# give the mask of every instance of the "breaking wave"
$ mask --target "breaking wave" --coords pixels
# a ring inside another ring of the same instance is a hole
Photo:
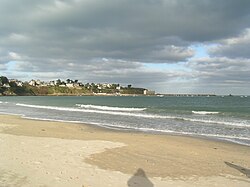
[[[76,104],[76,106],[86,109],[94,109],[101,110],[116,111],[128,111],[126,112],[141,111],[146,110],[146,108],[133,108],[117,107],[104,106],[94,105],[88,105],[80,104]]]
[[[205,111],[192,111],[193,114],[206,115],[219,114],[219,112]]]
[[[103,108],[102,106],[102,111],[100,108],[99,110],[92,107],[93,106],[99,108],[99,106],[93,105],[90,106],[90,109],[86,108],[80,108],[62,107],[52,106],[34,105],[17,103],[16,105],[19,106],[32,108],[45,109],[49,110],[66,111],[76,112],[93,113],[111,115],[127,116],[141,118],[161,119],[165,119],[187,121],[200,123],[207,124],[215,124],[227,126],[231,126],[241,128],[246,128],[244,127],[250,128],[250,124],[249,123],[245,121],[237,122],[232,122],[220,120],[212,119],[213,120],[206,119],[200,118],[202,119],[196,118],[192,118],[180,116],[162,115],[152,114],[144,112],[145,111],[139,112],[134,113],[136,112],[131,111],[131,109],[140,109],[138,108],[124,108],[130,110],[130,112],[125,110],[126,111],[119,111],[118,109],[122,109],[121,108],[115,107],[109,107],[110,110],[103,110],[106,106]],[[117,111],[116,110],[112,110],[110,109],[115,109],[117,108]]]

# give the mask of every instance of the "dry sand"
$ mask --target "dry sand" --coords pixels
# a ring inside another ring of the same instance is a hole
[[[157,186],[228,186],[250,186],[250,147],[238,145],[230,143],[187,137],[126,132],[114,131],[93,127],[88,125],[53,122],[29,120],[14,116],[0,115],[0,186],[71,186],[87,187],[112,186],[118,187],[129,186],[140,186],[144,187]]]

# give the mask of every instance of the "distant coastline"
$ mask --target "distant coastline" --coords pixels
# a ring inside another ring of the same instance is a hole
[[[216,96],[217,95],[208,93],[206,94],[200,94],[184,93],[180,94],[176,93],[166,94],[168,93],[160,94],[146,88],[140,88],[132,87],[132,85],[122,86],[120,84],[108,83],[88,83],[84,84],[78,80],[74,80],[68,79],[64,81],[59,79],[45,82],[40,80],[32,80],[24,82],[16,79],[9,79],[3,76],[0,76],[0,96],[153,96],[164,97],[164,96],[168,97],[172,96],[177,97],[195,97],[199,96],[204,97]]]
[[[85,96],[83,95],[92,96],[96,96],[100,95],[105,96],[114,96],[147,95],[155,95],[155,92],[150,90],[146,88],[141,88],[133,87],[132,85],[122,86],[120,84],[108,83],[88,83],[84,84],[78,81],[79,80],[74,80],[68,79],[64,81],[59,79],[47,82],[39,80],[32,80],[24,82],[16,79],[9,79],[3,76],[0,76],[0,96]]]

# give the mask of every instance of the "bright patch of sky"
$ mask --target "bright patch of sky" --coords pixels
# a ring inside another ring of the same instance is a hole
[[[144,66],[153,70],[158,70],[160,69],[172,71],[174,70],[183,71],[192,71],[184,65],[188,62],[179,62],[177,63],[144,63]],[[209,57],[208,51],[207,53],[208,48],[216,46],[216,44],[211,44],[207,45],[201,44],[194,44],[189,47],[195,51],[195,55],[192,57],[188,59],[191,60],[205,57]]]
[[[21,72],[17,70],[17,64],[21,62],[20,61],[16,61],[12,60],[14,61],[9,61],[6,65],[7,68],[6,69],[3,73],[7,76],[11,78],[17,78],[21,80],[26,81],[30,79],[33,79],[34,78],[31,72]]]
[[[189,59],[195,59],[205,57],[209,57],[208,53],[207,52],[208,47],[207,45],[199,44],[194,44],[196,45],[192,45],[189,47],[195,51],[195,55]]]
[[[190,70],[185,66],[186,62],[180,62],[178,63],[173,64],[169,63],[144,63],[144,67],[147,68],[151,69],[152,70],[165,70],[172,71],[176,70],[180,71],[181,70]]]
[[[15,61],[9,61],[7,64],[7,71],[11,71],[15,69],[15,66],[17,62]]]

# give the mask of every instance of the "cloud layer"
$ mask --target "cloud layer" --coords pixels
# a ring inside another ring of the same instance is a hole
[[[149,87],[160,92],[205,92],[227,93],[231,90],[221,91],[221,85],[230,85],[240,92],[250,93],[249,89],[244,89],[250,78],[246,71],[249,71],[250,23],[250,0],[219,0],[215,1],[207,0],[102,0],[28,0],[24,1],[12,0],[0,0],[0,69],[2,73],[12,77],[20,78],[27,77],[47,79],[72,77],[85,82],[114,82]],[[196,44],[206,45],[209,54],[207,58],[196,58],[198,51],[191,47]],[[209,90],[203,90],[206,84],[212,85]],[[184,86],[187,82],[189,87]],[[171,88],[174,84],[175,89]]]

